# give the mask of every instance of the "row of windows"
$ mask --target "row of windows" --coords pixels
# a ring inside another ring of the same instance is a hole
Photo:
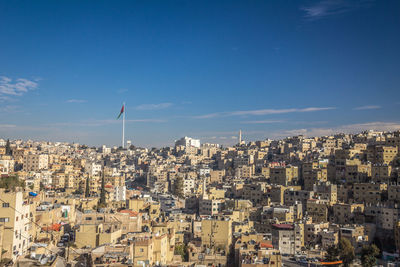
[[[93,219],[92,217],[86,217],[85,220],[89,221]],[[97,217],[97,220],[104,220],[104,218],[102,217]]]

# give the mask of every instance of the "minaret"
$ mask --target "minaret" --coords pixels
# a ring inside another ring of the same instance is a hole
[[[239,130],[239,145],[243,144],[242,143],[242,132],[243,131]]]

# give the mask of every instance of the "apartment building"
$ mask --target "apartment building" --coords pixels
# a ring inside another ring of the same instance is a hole
[[[1,201],[0,206],[0,222],[4,227],[3,248],[6,252],[3,253],[3,258],[9,258],[16,259],[18,256],[26,254],[32,242],[32,239],[29,233],[32,226],[32,215],[30,211],[30,206],[29,201],[22,191],[8,191],[4,189],[0,189],[0,197]]]
[[[28,154],[24,156],[23,161],[23,170],[27,172],[31,171],[32,172],[37,172],[41,170],[48,169],[49,166],[48,161],[49,158],[47,154]]]

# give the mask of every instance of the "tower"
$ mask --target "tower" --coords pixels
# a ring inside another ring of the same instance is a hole
[[[243,131],[239,130],[239,145],[243,144],[242,143],[242,132]]]

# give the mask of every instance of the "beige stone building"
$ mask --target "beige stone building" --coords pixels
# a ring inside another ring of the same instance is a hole
[[[37,172],[44,169],[48,169],[48,160],[49,158],[47,154],[28,154],[24,156],[23,163],[23,170],[26,171],[30,171]]]
[[[346,224],[355,223],[357,220],[357,216],[364,213],[364,204],[353,204],[341,203],[337,203],[333,205],[333,213],[331,219],[330,217],[331,222],[337,223],[340,224]]]
[[[313,199],[308,199],[307,202],[306,206],[307,216],[311,218],[313,223],[318,223],[327,222],[328,220],[328,211],[329,203],[327,200]]]
[[[226,250],[224,251],[229,251],[229,248],[232,242],[232,221],[227,218],[220,218],[216,219],[203,219],[201,223],[201,230],[202,228],[201,239],[202,245],[211,248],[220,248]]]
[[[353,187],[353,198],[356,203],[369,203],[376,204],[381,202],[381,196],[386,190],[387,192],[387,184],[382,184],[362,183],[355,183]]]
[[[383,164],[374,164],[373,166],[372,164],[371,175],[371,179],[373,182],[380,183],[386,183],[390,180],[392,172],[392,167],[391,165]]]
[[[121,225],[117,223],[95,223],[97,222],[90,223],[90,221],[86,221],[85,223],[79,225],[79,229],[76,232],[76,238],[75,243],[78,248],[88,247],[91,248],[95,248],[101,245],[117,243],[120,240],[122,232],[121,229]]]
[[[290,185],[293,181],[298,179],[298,167],[294,166],[288,166],[286,167],[279,167],[271,168],[270,171],[270,180],[271,184],[283,185],[285,186]]]

